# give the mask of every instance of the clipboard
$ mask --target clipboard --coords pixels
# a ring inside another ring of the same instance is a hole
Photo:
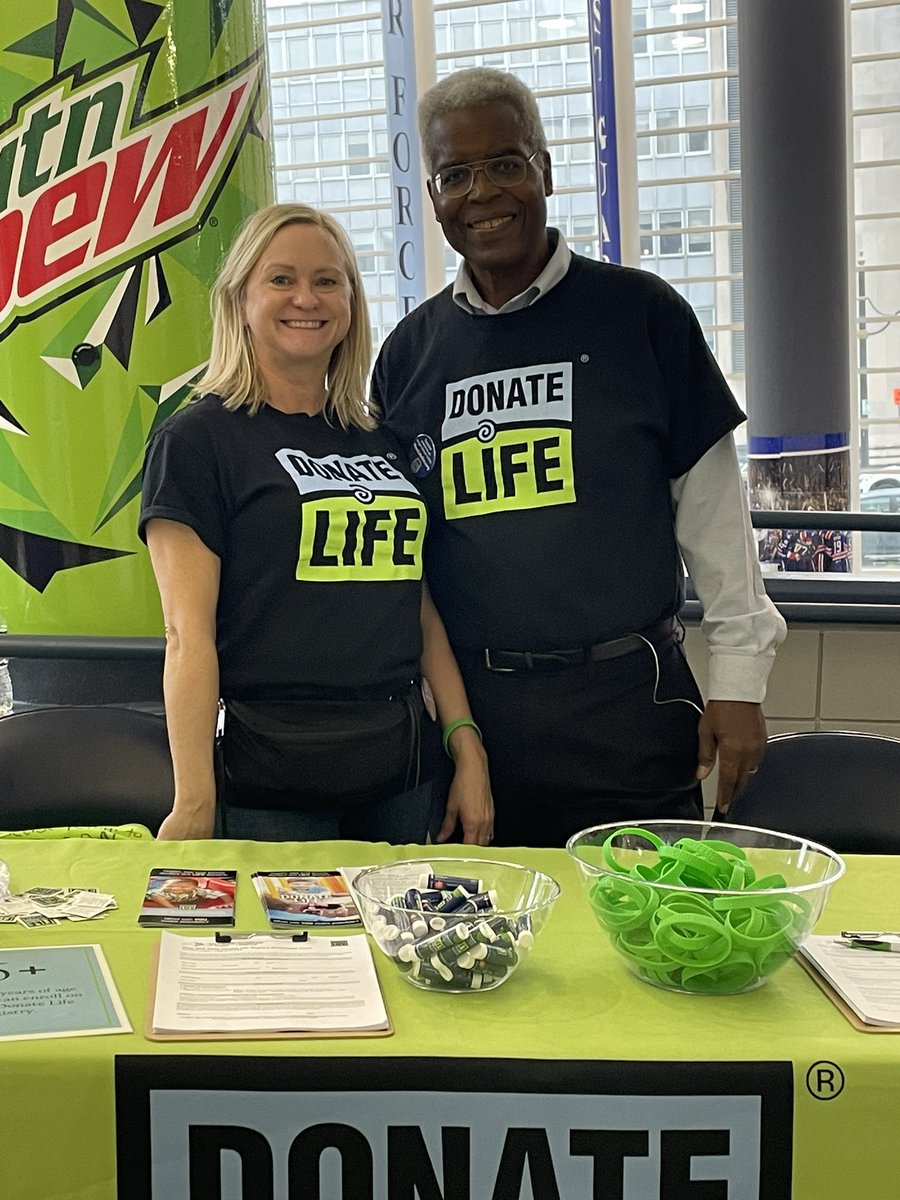
[[[280,1040],[375,1037],[392,1036],[395,1032],[384,998],[382,986],[376,970],[375,976],[386,1018],[385,1028],[278,1031],[218,1031],[206,1032],[184,1031],[157,1031],[153,1026],[153,1018],[156,1001],[161,940],[157,940],[152,948],[149,972],[148,998],[143,1033],[146,1039],[155,1042],[167,1042]],[[227,940],[245,938],[253,935],[230,934]],[[280,935],[286,940],[291,940],[291,934]]]
[[[859,1032],[881,1034],[893,1034],[900,1033],[900,1025],[878,1025],[865,1023],[832,986],[824,975],[802,954],[798,952],[795,959],[832,1002],[851,1025]]]

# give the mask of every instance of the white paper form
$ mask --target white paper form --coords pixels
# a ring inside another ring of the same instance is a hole
[[[812,935],[801,945],[800,950],[864,1023],[872,1025],[900,1025],[900,954],[852,948],[836,943],[833,936]]]
[[[161,934],[157,985],[152,1024],[157,1033],[349,1031],[388,1028],[388,1018],[365,934],[309,937],[306,941],[293,941],[290,936],[265,934],[233,935],[229,941],[192,937],[166,931]]]

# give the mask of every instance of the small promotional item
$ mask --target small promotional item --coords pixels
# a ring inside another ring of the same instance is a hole
[[[138,921],[143,926],[225,927],[234,925],[234,910],[237,872],[233,870],[198,870],[154,868],[151,872]]]
[[[30,928],[57,924],[64,920],[79,921],[94,919],[117,907],[115,899],[111,894],[101,893],[95,888],[57,887],[33,887],[20,894],[0,894],[0,924],[20,924]]]
[[[271,872],[254,872],[253,879],[270,924],[274,927],[309,926],[343,926],[361,924],[359,912],[345,880],[339,869],[325,872],[303,871]]]

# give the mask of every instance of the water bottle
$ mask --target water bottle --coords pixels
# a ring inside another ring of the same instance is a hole
[[[13,692],[8,660],[6,657],[0,657],[0,717],[10,714],[13,708]],[[7,626],[4,620],[0,617],[0,637],[7,633]],[[2,654],[2,644],[0,644],[0,654]]]

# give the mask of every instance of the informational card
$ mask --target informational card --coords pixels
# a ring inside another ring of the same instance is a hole
[[[233,870],[193,870],[169,868],[154,868],[150,875],[138,920],[140,925],[159,927],[177,926],[182,927],[233,927],[237,873]]]
[[[0,1041],[79,1036],[132,1032],[100,945],[86,944],[60,947],[0,949]]]
[[[340,870],[318,871],[254,872],[253,881],[271,925],[275,927],[306,926],[347,926],[361,923],[359,912]]]

